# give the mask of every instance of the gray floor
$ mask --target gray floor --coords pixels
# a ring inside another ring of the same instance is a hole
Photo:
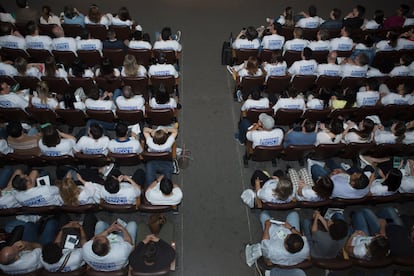
[[[184,189],[184,199],[178,215],[169,214],[169,219],[175,221],[178,256],[176,275],[255,275],[255,271],[247,266],[240,254],[245,243],[260,241],[261,232],[258,221],[258,212],[250,210],[243,205],[240,199],[240,194],[249,184],[250,175],[255,168],[272,169],[269,164],[251,164],[249,169],[243,169],[241,158],[244,150],[233,138],[241,106],[233,101],[231,93],[233,85],[224,67],[220,65],[220,54],[222,42],[227,39],[231,31],[236,35],[241,28],[250,25],[265,25],[264,18],[279,15],[285,6],[293,6],[298,11],[305,9],[311,3],[304,1],[276,1],[260,0],[256,1],[240,0],[216,1],[183,0],[173,1],[160,0],[152,1],[79,1],[49,1],[31,1],[33,6],[39,7],[43,4],[50,4],[53,11],[59,11],[68,3],[86,11],[89,4],[93,2],[99,4],[102,10],[116,12],[118,7],[124,5],[128,7],[134,19],[143,26],[144,31],[153,34],[165,25],[169,25],[175,30],[179,29],[183,32],[182,43],[183,44],[181,90],[181,101],[184,107],[180,112],[180,127],[179,146],[190,149],[194,160],[190,164],[175,180]],[[368,18],[379,6],[389,13],[395,10],[397,2],[383,1],[363,1],[367,8]],[[318,6],[320,15],[326,17],[333,4],[327,1],[314,1]],[[359,1],[342,1],[334,4],[346,13]],[[1,4],[8,10],[13,10],[15,5],[13,0],[2,0]],[[306,272],[310,275],[324,275],[322,270],[313,269]],[[138,221],[145,220],[146,216],[134,215]],[[303,217],[310,215],[310,211],[302,211]],[[274,216],[283,216],[285,212],[278,212]],[[386,276],[391,270],[384,270]],[[413,7],[414,1],[408,1]],[[349,275],[356,274],[352,270]],[[286,165],[281,163],[283,169]]]

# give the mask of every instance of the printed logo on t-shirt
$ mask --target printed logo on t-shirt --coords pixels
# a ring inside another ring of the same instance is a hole
[[[254,47],[254,45],[252,44],[242,44],[241,43],[240,48],[245,49],[253,49]]]
[[[38,195],[38,196],[25,200],[22,203],[23,206],[40,206],[45,205],[47,204],[47,200],[41,195]]]
[[[299,74],[305,75],[309,75],[314,73],[315,67],[315,65],[311,64],[312,65],[308,65],[300,66],[299,70]]]
[[[68,51],[69,49],[69,43],[65,42],[66,43],[57,43],[55,46],[56,50],[61,51]]]
[[[91,44],[81,44],[80,48],[82,49],[80,50],[96,50],[97,48],[95,44],[89,43]]]
[[[274,146],[279,144],[279,138],[277,137],[272,137],[270,138],[262,138],[259,140],[259,144],[263,146]]]
[[[167,76],[171,75],[169,71],[167,70],[161,70],[159,71],[155,71],[154,70],[153,75],[160,76]]]
[[[366,73],[366,71],[364,70],[352,70],[350,74],[351,77],[365,77]]]
[[[123,154],[135,153],[134,152],[134,151],[133,147],[115,147],[113,150],[114,153]]]
[[[9,41],[5,41],[5,42],[3,46],[3,47],[12,48],[16,49],[19,48],[19,47],[17,42]]]
[[[44,49],[44,45],[43,42],[38,41],[35,41],[27,43],[27,47],[33,49]]]
[[[102,147],[100,148],[85,148],[84,153],[85,154],[102,154],[104,149]]]
[[[310,21],[310,22],[305,23],[305,28],[316,28],[320,25],[318,23],[314,21]]]
[[[376,104],[378,100],[379,97],[377,96],[373,96],[375,97],[367,97],[363,98],[362,105],[368,106],[372,106]]]
[[[115,196],[117,197],[113,196],[108,196],[104,198],[105,201],[110,204],[129,204],[127,197]]]
[[[1,102],[0,100],[0,107],[6,108],[10,108],[12,107],[12,103],[11,102],[6,100],[2,100]]]
[[[352,46],[351,44],[347,44],[339,43],[338,46],[337,50],[342,51],[347,51],[351,50]]]
[[[269,75],[274,76],[278,76],[285,75],[285,68],[283,67],[272,67],[269,71]]]
[[[302,51],[305,46],[304,44],[292,44],[291,43],[290,48],[289,50],[296,51]]]
[[[282,41],[280,40],[269,40],[268,45],[269,49],[280,49],[282,46]]]
[[[329,76],[338,76],[339,74],[339,70],[338,70],[326,69],[328,70],[324,70],[324,75]]]

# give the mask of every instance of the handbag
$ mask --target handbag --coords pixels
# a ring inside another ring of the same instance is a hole
[[[69,252],[66,256],[63,263],[62,264],[58,269],[58,270],[55,271],[57,272],[61,272],[65,267],[68,262],[69,259],[72,252]]]

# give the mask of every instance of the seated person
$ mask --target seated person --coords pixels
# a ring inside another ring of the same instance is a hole
[[[381,28],[383,28],[382,27],[384,20],[384,11],[382,10],[377,9],[375,11],[373,19],[369,20],[365,20],[363,25],[361,27],[362,30],[375,30]]]
[[[342,134],[344,130],[343,125],[343,120],[338,118],[333,118],[328,124],[322,123],[319,124],[319,130],[316,135],[315,147],[316,146],[320,144],[336,144],[340,143],[342,138]]]
[[[378,92],[379,88],[379,84],[377,80],[373,78],[368,78],[366,82],[365,86],[360,88],[359,92],[357,92],[357,97],[356,99],[357,107],[368,106],[376,106],[380,98],[380,93]]]
[[[142,65],[137,63],[135,56],[128,54],[127,54],[124,59],[123,66],[121,72],[121,76],[124,77],[134,77],[132,78],[141,77],[147,77],[147,72],[146,68]]]
[[[21,240],[16,242],[12,245],[4,248],[0,251],[0,269],[7,274],[23,274],[32,272],[39,269],[43,266],[40,261],[41,255],[41,244],[37,243],[24,241]]]
[[[285,135],[283,145],[284,147],[288,147],[290,145],[311,145],[315,144],[317,127],[315,123],[309,120],[305,119],[302,123],[300,127],[301,128],[294,128],[289,130]]]
[[[329,18],[324,22],[320,25],[320,29],[341,29],[342,27],[342,23],[341,10],[337,8],[333,8],[330,12],[329,14]]]
[[[178,97],[173,97],[169,94],[167,92],[164,85],[162,84],[156,89],[155,93],[155,97],[154,95],[149,101],[149,106],[153,109],[162,109],[166,108],[171,109],[175,109],[179,107],[178,101]]]
[[[44,76],[49,77],[63,78],[67,82],[68,82],[67,78],[68,74],[64,67],[56,62],[56,61],[55,57],[51,56],[47,58],[46,59],[45,61]]]
[[[318,16],[317,15],[317,10],[315,6],[314,5],[310,5],[308,9],[308,13],[304,12],[301,12],[300,15],[303,16],[300,20],[297,21],[296,26],[296,27],[307,28],[318,28],[324,21],[323,19]]]
[[[244,144],[247,140],[252,142],[252,148],[255,148],[257,146],[276,146],[281,145],[283,138],[284,134],[282,129],[278,128],[274,128],[274,118],[264,113],[259,114],[259,120],[251,125],[247,119],[243,120],[240,126],[239,132],[238,136],[239,142]]]
[[[39,155],[40,151],[38,143],[40,138],[41,138],[41,134],[31,129],[28,133],[25,132],[20,122],[12,121],[8,123],[7,128],[8,137],[7,140],[8,144],[13,150],[16,154]]]
[[[344,77],[366,77],[366,74],[368,69],[368,65],[367,65],[369,60],[367,55],[365,53],[361,53],[353,60],[350,59],[344,60],[342,65],[341,66],[341,76]]]
[[[51,205],[61,206],[64,203],[60,195],[58,187],[49,185],[37,185],[37,178],[40,177],[39,171],[33,170],[28,174],[24,174],[20,169],[16,169],[10,180],[12,187],[17,191],[15,195],[16,200],[23,206],[28,207],[50,206]]]
[[[100,199],[100,195],[101,185],[90,181],[86,181],[82,178],[81,174],[76,173],[76,171],[71,171],[63,178],[61,182],[58,186],[64,205],[69,206],[76,206],[90,204],[99,204]]]
[[[164,53],[159,53],[155,60],[156,60],[155,64],[154,64],[149,67],[148,74],[149,77],[156,76],[173,76],[176,80],[179,76],[179,74],[175,68],[174,65],[166,63],[166,57]]]
[[[11,93],[11,87],[6,82],[2,82],[0,88],[0,107],[3,108],[19,108],[24,109],[28,107],[29,103],[21,94],[17,93]]]
[[[131,221],[125,227],[116,221],[109,226],[106,222],[98,221],[95,228],[95,236],[90,240],[86,242],[82,248],[83,257],[85,261],[93,270],[102,271],[113,271],[122,269],[128,265],[128,258],[133,248],[136,235],[137,226],[135,222]]]
[[[317,41],[310,41],[309,45],[307,46],[313,51],[329,51],[330,49],[329,31],[325,29],[322,29],[318,31],[317,36]]]
[[[16,68],[18,72],[17,76],[25,76],[38,78],[40,81],[42,74],[40,71],[40,67],[37,65],[28,63],[26,59],[22,57],[17,57],[15,60],[14,65]]]
[[[129,205],[137,203],[137,198],[139,198],[141,194],[141,190],[140,185],[144,184],[144,179],[145,175],[143,169],[137,169],[134,173],[132,177],[122,174],[118,170],[113,170],[105,180],[103,187],[101,186],[100,196],[103,200],[109,204],[124,204]]]
[[[410,71],[410,68],[408,67],[412,62],[413,61],[411,57],[405,54],[400,57],[399,64],[394,67],[389,74],[391,77],[396,76],[407,76],[412,75]]]
[[[303,225],[303,231],[309,243],[310,251],[312,258],[333,259],[337,257],[341,252],[348,238],[348,224],[345,220],[344,216],[342,212],[336,212],[328,219],[322,216],[319,211],[314,211],[313,215],[313,219],[305,219]]]
[[[41,125],[41,130],[43,135],[38,144],[42,155],[49,156],[59,156],[68,155],[73,156],[72,150],[76,143],[76,138],[71,135],[62,132],[58,130],[52,125],[49,123]]]
[[[296,89],[292,88],[290,88],[286,93],[286,97],[280,98],[279,98],[276,103],[272,108],[276,114],[277,110],[282,108],[285,109],[295,109],[304,110],[305,108],[305,102],[303,98]]]
[[[66,24],[76,24],[81,25],[82,28],[84,28],[85,22],[84,23],[85,19],[84,18],[85,16],[74,7],[70,6],[65,6],[63,11],[61,15],[61,17],[63,13],[63,23]]]
[[[52,31],[55,37],[52,41],[52,50],[61,51],[71,51],[76,54],[77,46],[76,41],[74,38],[70,37],[66,37],[63,28],[59,26],[54,26],[56,27],[53,27]]]
[[[389,131],[384,129],[384,126],[380,125],[376,125],[378,126],[374,129],[374,141],[378,144],[388,143],[392,144],[399,143],[403,143],[403,142],[405,138],[406,126],[404,122],[400,121],[395,121],[391,126],[390,130]]]
[[[349,120],[346,124],[347,126],[344,131],[342,135],[343,142],[347,144],[350,143],[368,143],[372,141],[373,137],[373,132],[375,125],[375,124],[371,119],[365,118],[357,126],[354,122],[350,121]]]
[[[86,93],[88,98],[85,101],[85,105],[87,109],[100,110],[115,110],[116,108],[115,104],[112,99],[113,94],[112,92],[104,91],[101,96],[99,90],[97,87],[93,87]]]
[[[127,50],[127,40],[123,41],[119,40],[116,35],[116,32],[112,29],[108,29],[107,32],[107,40],[104,40],[102,44],[104,50],[105,49],[121,49],[125,51]]]
[[[389,29],[396,28],[401,28],[404,24],[405,19],[407,16],[409,12],[410,8],[409,6],[405,4],[401,4],[396,11],[396,14],[391,16],[389,16],[384,20],[383,24],[383,28],[387,30]]]
[[[254,26],[250,26],[246,29],[244,29],[240,31],[240,32],[234,41],[232,45],[233,50],[234,49],[258,49],[260,46],[260,42],[258,38],[258,33]]]
[[[295,37],[291,40],[287,40],[284,45],[283,47],[283,51],[301,51],[306,47],[308,46],[309,42],[308,40],[303,39],[303,29],[298,27],[295,27],[293,33],[293,37]]]
[[[109,138],[103,134],[103,128],[97,123],[92,123],[89,127],[87,136],[82,136],[78,141],[73,149],[76,152],[80,152],[86,154],[101,154],[106,155],[108,152],[108,148]]]
[[[296,198],[301,201],[318,201],[327,200],[331,197],[333,189],[333,181],[327,176],[319,177],[314,183],[306,168],[300,169],[298,173],[294,169],[290,168],[288,171],[290,179],[294,185],[296,194]]]
[[[183,195],[181,190],[177,185],[172,183],[171,179],[169,179],[163,175],[160,175],[146,190],[145,195],[146,199],[153,205],[178,205],[182,200]]]
[[[128,47],[131,49],[142,49],[151,50],[152,48],[152,46],[150,42],[149,41],[149,35],[147,34],[143,34],[142,32],[142,28],[138,28],[138,25],[132,35],[132,40],[129,42]],[[144,39],[145,36],[148,37],[148,40]]]
[[[278,30],[279,32],[281,28],[281,25],[277,23],[271,23],[266,29],[263,37],[262,38],[261,47],[262,45],[263,49],[276,50],[282,49],[283,45],[285,41],[285,37],[278,34]]]
[[[93,38],[92,37],[89,31],[85,28],[86,29],[82,29],[81,38],[81,39],[76,41],[77,45],[76,44],[77,50],[82,50],[91,51],[96,50],[100,52],[98,53],[101,53],[103,46],[101,40]]]
[[[361,27],[363,25],[365,13],[365,7],[361,5],[356,5],[353,9],[348,15],[344,17],[343,22],[343,26],[349,27],[351,29],[357,29]]]
[[[264,72],[266,76],[266,82],[269,76],[284,76],[286,75],[287,67],[286,61],[284,61],[282,56],[280,52],[275,52],[277,53],[272,53],[272,57],[270,62],[263,62],[262,65],[262,69]]]
[[[20,49],[25,50],[27,46],[24,38],[18,31],[14,31],[12,27],[12,24],[2,24],[0,28],[0,47],[4,47],[16,49]]]
[[[108,148],[110,152],[120,154],[128,154],[133,153],[140,154],[143,150],[140,143],[139,139],[140,138],[136,136],[140,133],[139,125],[134,129],[139,131],[136,133],[130,137],[128,134],[128,126],[124,123],[120,122],[115,126],[116,139],[111,139],[108,144]]]
[[[320,177],[329,176],[333,182],[334,186],[332,193],[332,198],[354,199],[361,198],[365,197],[369,192],[369,180],[367,176],[359,170],[355,168],[351,168],[346,171],[339,165],[331,159],[326,161],[327,169],[318,164],[311,165],[311,172],[313,180],[316,182]],[[308,165],[310,160],[308,158]]]
[[[388,105],[392,104],[403,105],[410,104],[411,100],[412,100],[412,96],[410,93],[410,88],[407,84],[401,83],[403,84],[399,84],[396,88],[396,93],[392,92],[389,93],[381,97],[381,104],[384,105]]]
[[[321,64],[319,64],[316,71],[317,75],[334,76],[339,76],[341,72],[341,68],[340,65],[336,64],[337,56],[337,52],[335,51],[330,51],[327,57],[327,63]]]
[[[13,188],[11,180],[9,181],[14,172],[13,168],[9,166],[6,166],[0,169],[0,184],[1,182],[0,188],[1,192],[0,193],[0,209],[16,208],[21,207],[21,204],[16,200],[15,195],[18,192]]]
[[[51,51],[52,45],[52,40],[49,36],[45,35],[39,35],[39,28],[37,24],[33,21],[29,21],[26,26],[27,34],[25,38],[27,47],[29,49],[33,49],[46,50]]]
[[[51,109],[53,110],[57,108],[59,103],[58,102],[55,97],[53,97],[52,93],[51,93],[47,84],[45,81],[40,81],[38,84],[37,91],[36,89],[37,94],[35,96],[31,97],[31,102],[34,108],[44,108]]]
[[[145,100],[143,96],[141,95],[135,95],[132,90],[131,86],[127,85],[125,85],[122,90],[122,95],[116,98],[116,104],[119,110],[141,110],[145,113]]]
[[[330,44],[330,51],[351,51],[354,45],[353,46],[353,41],[350,37],[350,35],[351,29],[347,27],[343,26],[341,30],[341,37],[339,37],[331,39]]]
[[[270,107],[269,104],[269,100],[267,97],[263,97],[259,89],[253,89],[246,100],[241,107],[241,112],[246,112],[250,109],[266,109]]]
[[[268,177],[268,175],[262,171],[256,170],[253,174],[251,178],[252,185],[254,184],[255,189],[257,196],[262,202],[277,203],[286,203],[291,202],[294,197],[294,191],[292,183],[288,178],[284,177],[280,177],[273,175],[272,177]]]
[[[390,249],[390,244],[385,234],[380,232],[380,225],[376,217],[371,210],[364,208],[364,209],[356,211],[351,215],[352,226],[355,232],[350,236],[345,246],[345,251],[351,256],[355,258],[369,260],[374,260],[383,258],[389,255]]]
[[[161,39],[155,42],[153,48],[155,50],[172,50],[176,52],[176,53],[180,53],[182,51],[182,47],[180,43],[176,40],[172,39],[172,32],[170,27],[164,27],[161,32],[160,39],[161,37]]]
[[[269,260],[273,264],[288,266],[299,264],[309,258],[309,245],[306,237],[302,236],[300,229],[299,216],[297,212],[291,212],[287,215],[286,220],[283,224],[276,224],[271,222],[270,214],[266,211],[261,212],[260,219],[263,229],[263,234],[261,244],[261,246],[263,257]]]
[[[316,72],[318,64],[317,63],[314,59],[311,59],[313,51],[310,48],[306,47],[302,50],[301,56],[303,60],[295,61],[288,70],[288,73],[292,75],[314,75]]]

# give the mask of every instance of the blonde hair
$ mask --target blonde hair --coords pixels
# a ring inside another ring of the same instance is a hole
[[[136,77],[138,73],[139,66],[136,60],[135,56],[128,54],[125,57],[123,65],[124,67],[124,72],[127,77]]]
[[[78,206],[79,202],[78,198],[80,191],[75,182],[70,178],[64,178],[62,181],[60,187],[59,185],[60,194],[65,204],[65,205],[74,206]]]
[[[292,193],[293,191],[293,187],[292,183],[289,179],[285,178],[279,178],[279,180],[276,187],[273,191],[274,195],[280,200],[287,200]]]
[[[38,84],[37,91],[39,99],[40,97],[41,104],[47,104],[47,101],[50,96],[50,93],[49,88],[46,82],[44,81],[40,81]]]

